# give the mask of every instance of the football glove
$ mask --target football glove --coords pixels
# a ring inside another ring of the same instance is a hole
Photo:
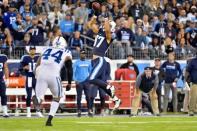
[[[67,84],[66,89],[66,91],[70,91],[71,89],[71,84]]]

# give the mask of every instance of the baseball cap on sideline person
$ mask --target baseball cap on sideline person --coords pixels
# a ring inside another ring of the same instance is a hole
[[[152,68],[148,66],[143,69],[145,70],[152,70]]]

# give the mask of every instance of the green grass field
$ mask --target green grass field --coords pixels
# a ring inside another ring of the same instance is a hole
[[[120,117],[115,116],[111,117],[96,117],[92,118],[84,117],[80,118],[72,117],[68,117],[54,118],[53,123],[53,127],[45,127],[45,122],[46,118],[9,118],[8,119],[0,118],[0,131],[40,131],[44,130],[49,131],[197,131],[197,117],[186,117],[188,116],[182,117],[140,117],[130,118],[127,116],[122,116]]]

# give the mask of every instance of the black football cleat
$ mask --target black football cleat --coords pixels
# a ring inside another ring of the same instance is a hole
[[[194,113],[189,113],[189,116],[194,116]]]
[[[155,116],[159,116],[158,117],[162,115],[158,113],[159,114],[155,114]]]
[[[78,112],[77,117],[81,117],[81,112]]]
[[[93,112],[88,112],[88,116],[92,118],[93,116]]]
[[[51,122],[53,118],[53,116],[49,115],[46,123],[46,126],[53,126]]]
[[[46,124],[46,126],[53,126],[52,123],[47,121]]]
[[[130,114],[129,117],[136,117],[138,115],[134,114]]]
[[[4,118],[9,118],[9,115],[3,115]]]

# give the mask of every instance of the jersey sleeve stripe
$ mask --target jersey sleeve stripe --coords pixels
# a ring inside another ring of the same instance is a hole
[[[90,76],[90,80],[94,79],[97,74],[102,66],[103,64],[103,58],[99,57],[99,63],[95,69],[93,71],[92,75]]]

